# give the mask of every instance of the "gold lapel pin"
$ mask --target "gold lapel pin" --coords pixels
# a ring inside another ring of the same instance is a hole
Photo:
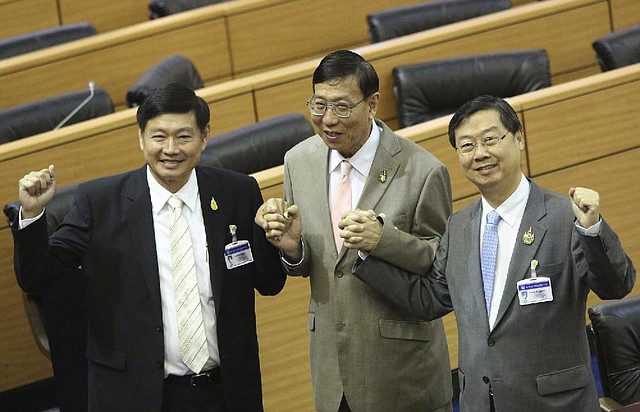
[[[387,176],[387,172],[384,168],[379,175],[379,180],[382,184],[383,183],[386,181]]]
[[[211,210],[215,211],[218,210],[218,205],[213,196],[211,199],[210,206]]]
[[[532,230],[532,227],[529,227],[527,231],[523,234],[523,239],[522,237],[523,242],[527,245],[531,245],[534,242],[535,238],[534,234]]]

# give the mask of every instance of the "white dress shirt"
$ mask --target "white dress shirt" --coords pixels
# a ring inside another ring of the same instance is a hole
[[[147,166],[147,179],[150,190],[160,282],[165,350],[164,374],[183,375],[193,373],[182,361],[180,357],[180,349],[177,330],[177,317],[175,303],[175,294],[171,264],[169,224],[170,218],[170,208],[167,202],[172,193],[160,185],[151,174]],[[196,265],[196,274],[202,310],[203,319],[210,357],[202,370],[208,370],[220,364],[217,339],[216,318],[208,259],[208,248],[195,170],[191,174],[187,183],[175,194],[184,202],[183,213],[189,225]]]

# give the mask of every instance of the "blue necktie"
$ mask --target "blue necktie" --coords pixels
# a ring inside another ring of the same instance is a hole
[[[494,209],[487,214],[487,220],[483,234],[481,256],[481,267],[483,282],[487,312],[488,316],[490,312],[493,290],[499,238],[498,235],[498,224],[501,218],[499,214]]]

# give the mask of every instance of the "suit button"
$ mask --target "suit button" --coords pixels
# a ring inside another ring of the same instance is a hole
[[[160,325],[156,325],[156,331],[158,332],[162,332],[162,326]]]
[[[488,340],[488,346],[490,346],[490,347],[495,345],[495,340],[490,338]]]
[[[336,271],[336,276],[339,278],[343,277],[343,273],[342,271],[338,271],[337,273]]]
[[[160,369],[163,368],[163,362],[159,361],[155,361],[157,362],[155,364],[156,368]]]
[[[491,383],[490,382],[490,381],[488,377],[484,376],[483,375],[482,379],[485,384]]]

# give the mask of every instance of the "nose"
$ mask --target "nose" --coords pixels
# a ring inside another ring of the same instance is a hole
[[[331,108],[328,108],[324,114],[322,118],[323,123],[327,124],[328,125],[333,125],[337,124],[340,120],[341,119],[337,116],[335,114]]]
[[[473,153],[474,159],[482,159],[490,156],[490,154],[487,149],[483,143],[478,143],[475,148],[475,149]]]
[[[170,154],[176,153],[180,150],[178,150],[179,146],[178,142],[176,138],[172,136],[170,136],[170,137],[166,139],[164,144],[163,146],[163,150],[165,153]]]

